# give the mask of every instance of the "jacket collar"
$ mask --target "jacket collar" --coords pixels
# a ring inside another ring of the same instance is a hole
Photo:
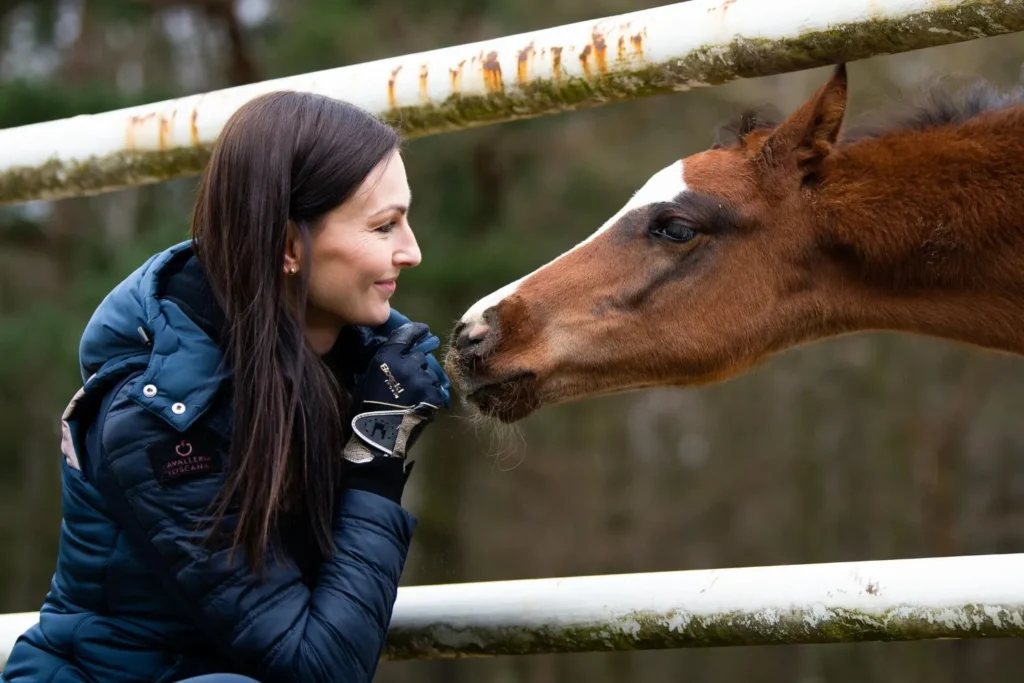
[[[224,321],[202,272],[192,252],[191,243],[186,240],[153,256],[111,291],[95,311],[84,332],[80,346],[80,363],[87,390],[112,375],[144,368],[140,379],[129,387],[129,398],[181,431],[188,429],[208,408],[223,382],[230,374],[217,340]]]

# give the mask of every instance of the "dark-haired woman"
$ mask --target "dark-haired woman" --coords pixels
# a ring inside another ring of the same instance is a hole
[[[56,570],[37,624],[19,638],[0,679],[9,683],[227,681],[243,680],[360,683],[373,680],[415,523],[400,504],[415,440],[448,400],[448,381],[431,353],[440,343],[424,324],[410,322],[388,306],[400,273],[422,259],[408,220],[410,194],[396,132],[367,113],[335,99],[281,91],[250,100],[227,121],[199,184],[190,240],[153,256],[107,295],[84,331],[79,352],[84,385],[63,414],[63,522]]]

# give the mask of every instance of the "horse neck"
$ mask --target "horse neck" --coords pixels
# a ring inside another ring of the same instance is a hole
[[[827,304],[831,306],[836,331],[875,329],[921,333],[1024,355],[1024,138],[1024,112],[1018,109],[986,114],[961,126],[900,133],[840,146],[825,168],[824,179],[815,199],[817,231],[826,260]]]

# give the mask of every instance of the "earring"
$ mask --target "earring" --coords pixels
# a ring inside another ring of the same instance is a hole
[[[291,266],[286,272],[290,275],[295,275],[298,271],[297,267],[293,266]]]

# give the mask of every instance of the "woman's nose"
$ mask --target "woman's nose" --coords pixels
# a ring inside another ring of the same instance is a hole
[[[422,259],[421,253],[416,239],[410,228],[405,238],[395,254],[395,264],[402,267],[413,267],[419,264]]]

